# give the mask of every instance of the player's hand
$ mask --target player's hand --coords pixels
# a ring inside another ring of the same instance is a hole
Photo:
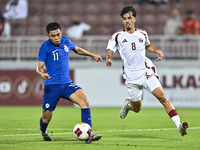
[[[108,68],[110,68],[112,64],[112,60],[111,59],[107,59],[106,64]]]
[[[155,60],[161,60],[163,58],[163,54],[161,50],[156,51],[157,55],[158,53],[158,58]]]
[[[50,79],[51,77],[46,73],[45,72],[42,76],[43,79],[46,80]]]
[[[99,55],[94,55],[94,57],[93,57],[95,61],[99,62],[98,61],[104,62],[103,61],[103,60],[101,56]]]

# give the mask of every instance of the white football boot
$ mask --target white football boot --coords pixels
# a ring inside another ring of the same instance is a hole
[[[42,133],[41,131],[41,134],[42,136],[45,141],[53,141],[53,138],[49,135],[47,131],[45,132],[47,133]]]
[[[124,119],[127,115],[129,111],[128,106],[128,105],[130,102],[130,100],[129,99],[125,99],[125,103],[123,107],[121,108],[120,115],[121,119]]]

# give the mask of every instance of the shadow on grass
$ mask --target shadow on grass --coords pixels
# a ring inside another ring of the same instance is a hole
[[[131,134],[133,135],[129,134],[125,135],[124,133],[124,135],[120,134],[122,135],[117,135],[118,137],[125,138],[131,138],[135,139],[133,138],[138,139],[146,138],[153,139],[165,139],[174,141],[174,140],[178,141],[176,140],[180,141],[182,141],[176,138],[168,137],[156,136],[145,134],[141,135],[135,134]]]

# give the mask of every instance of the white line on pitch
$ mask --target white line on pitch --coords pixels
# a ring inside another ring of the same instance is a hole
[[[23,128],[14,128],[10,129],[0,129],[1,130],[19,130],[17,131],[24,130],[39,130],[39,127],[38,129],[34,128],[24,129],[26,128],[21,129]],[[70,128],[47,128],[50,130],[73,130]]]
[[[165,128],[161,129],[136,129],[122,130],[113,130],[99,131],[94,131],[97,132],[123,132],[136,131],[140,131],[138,132],[143,131],[153,131],[168,130],[178,130],[175,128]],[[42,135],[38,133],[39,134],[16,134],[4,135],[0,135],[1,136],[29,136],[38,135]],[[71,132],[67,132],[65,133],[52,133],[55,134],[74,134]],[[200,127],[191,127],[187,129],[195,129],[193,130],[197,129],[200,129]],[[51,130],[56,130],[52,128],[53,129],[48,129]]]

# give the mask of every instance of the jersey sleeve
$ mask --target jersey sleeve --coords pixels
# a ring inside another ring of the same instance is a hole
[[[142,29],[138,29],[139,32],[142,33],[145,37],[145,46],[146,46],[150,45],[150,41],[148,35],[146,31]]]
[[[146,46],[150,45],[150,41],[148,35],[146,31],[142,31],[145,33],[145,46]]]
[[[43,43],[41,47],[40,48],[38,57],[38,61],[46,62],[47,56],[47,50],[46,46],[47,48],[46,44]]]
[[[69,38],[68,41],[68,45],[70,50],[74,50],[75,49],[75,45]]]
[[[81,25],[84,31],[89,31],[91,28],[92,27],[88,24],[83,22],[82,24],[81,22]]]
[[[117,42],[117,38],[119,34],[115,33],[115,35],[114,33],[108,41],[107,48],[105,49],[109,50],[113,50],[111,51],[115,52],[117,51],[117,47],[118,43]]]

